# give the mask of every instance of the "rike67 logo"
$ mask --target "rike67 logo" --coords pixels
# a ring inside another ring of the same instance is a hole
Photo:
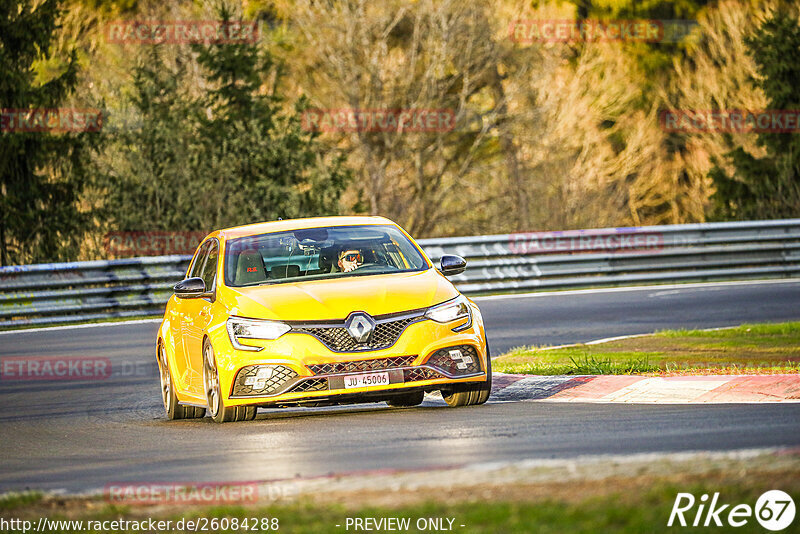
[[[792,524],[796,514],[795,504],[791,496],[781,490],[770,490],[760,496],[753,507],[747,504],[740,504],[734,505],[722,503],[718,492],[713,494],[709,503],[709,494],[703,494],[698,501],[692,493],[678,493],[672,508],[667,526],[671,527],[674,523],[681,526],[706,527],[721,527],[726,524],[733,527],[743,527],[754,517],[763,528],[772,531],[782,531]]]

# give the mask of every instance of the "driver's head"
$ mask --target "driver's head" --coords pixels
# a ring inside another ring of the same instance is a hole
[[[358,249],[345,249],[340,252],[338,262],[339,268],[344,272],[348,272],[357,268],[363,264],[363,257],[361,253]]]

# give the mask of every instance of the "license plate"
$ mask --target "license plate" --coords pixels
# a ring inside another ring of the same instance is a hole
[[[390,384],[389,372],[383,372],[379,373],[373,373],[344,376],[344,388],[347,389],[386,385]]]

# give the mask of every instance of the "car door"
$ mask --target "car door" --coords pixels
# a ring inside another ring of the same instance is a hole
[[[204,397],[203,384],[203,363],[202,348],[203,338],[211,318],[212,296],[192,299],[184,299],[183,318],[182,326],[183,332],[183,342],[189,368],[189,385],[191,393]],[[202,262],[195,276],[203,277],[207,292],[213,293],[215,289],[217,266],[219,255],[219,244],[216,238],[212,238],[207,242],[208,246]]]
[[[192,375],[191,364],[184,340],[184,333],[186,326],[186,314],[191,311],[192,306],[190,304],[193,299],[183,299],[175,297],[173,305],[169,309],[170,320],[175,348],[174,378],[179,381],[180,389],[187,389],[192,390]],[[207,241],[199,246],[185,278],[199,276],[208,253],[210,242]]]

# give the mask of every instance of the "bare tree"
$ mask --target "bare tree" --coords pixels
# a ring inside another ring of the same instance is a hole
[[[745,45],[745,37],[753,32],[761,19],[780,2],[774,1],[752,3],[731,0],[720,3],[715,9],[707,10],[700,19],[696,38],[688,52],[688,58],[674,61],[674,74],[669,85],[663,89],[664,106],[671,109],[697,111],[724,110],[762,110],[767,104],[766,95],[751,82],[758,77],[756,66]],[[715,163],[724,166],[728,165],[725,155],[735,146],[743,146],[751,154],[763,154],[764,148],[757,145],[757,136],[751,133],[696,131],[679,137],[674,155],[682,172],[676,179],[694,185],[694,190],[681,208],[699,218],[703,217],[710,196],[713,192],[708,173]]]
[[[385,214],[398,220],[418,235],[465,232],[468,221],[482,220],[483,207],[493,197],[492,184],[497,178],[503,150],[508,155],[511,138],[499,134],[500,116],[506,113],[502,83],[498,70],[505,49],[497,44],[484,2],[422,0],[416,3],[359,1],[323,3],[302,0],[296,3],[292,18],[299,27],[312,54],[303,91],[311,95],[314,104],[322,108],[348,108],[361,110],[436,109],[449,111],[455,118],[455,128],[422,132],[400,131],[354,131],[341,134],[340,142],[350,149],[352,163],[362,170],[365,195],[371,212]]]

